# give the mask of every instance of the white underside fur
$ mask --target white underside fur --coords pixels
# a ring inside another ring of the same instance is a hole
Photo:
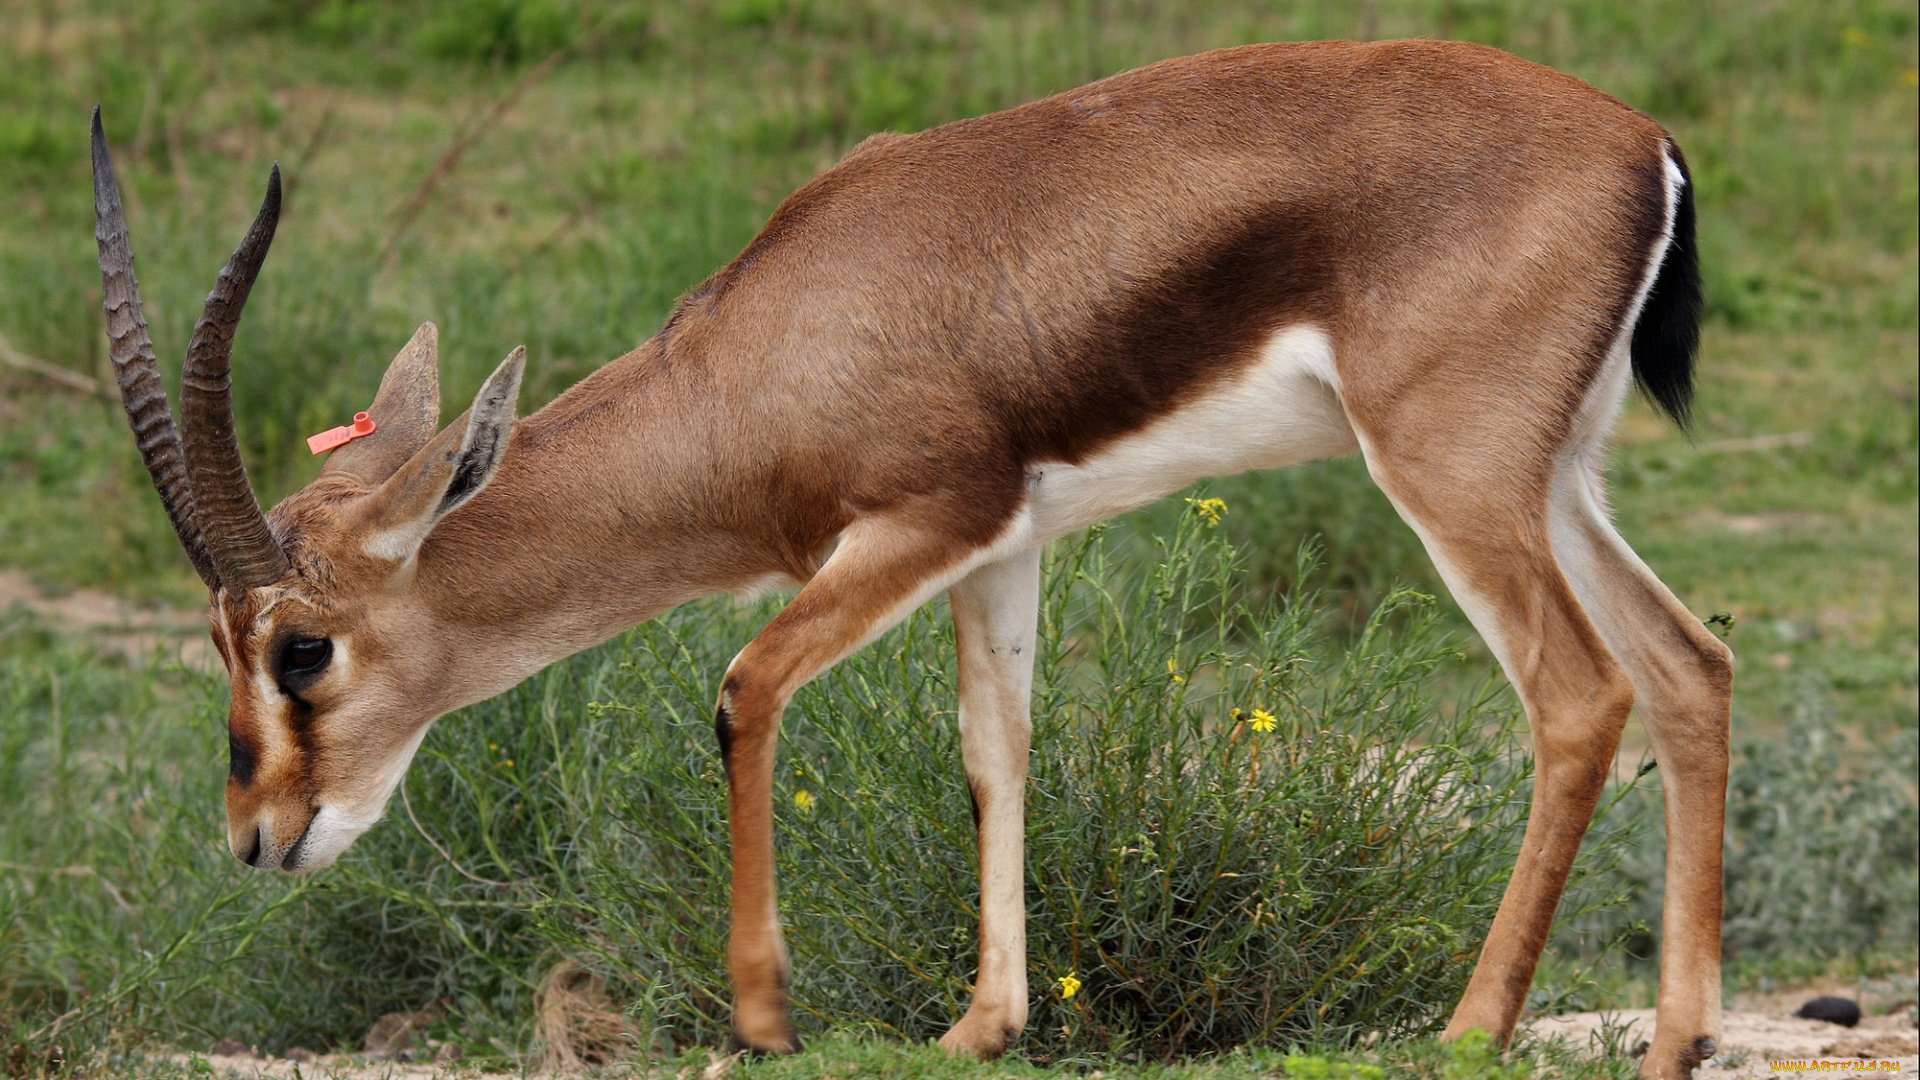
[[[1210,391],[1078,464],[1038,462],[1028,468],[1028,508],[1036,541],[1049,540],[1147,504],[1203,478],[1285,467],[1320,458],[1356,452],[1359,447],[1339,399],[1331,342],[1322,329],[1300,324],[1277,332],[1254,363]]]

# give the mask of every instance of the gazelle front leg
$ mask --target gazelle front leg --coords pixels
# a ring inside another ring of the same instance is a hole
[[[735,1036],[746,1049],[780,1054],[798,1049],[800,1043],[788,1019],[785,992],[789,969],[779,921],[774,875],[772,793],[777,735],[783,710],[798,688],[896,623],[968,568],[976,547],[905,522],[870,519],[849,526],[833,556],[787,606],[734,659],[723,680],[714,724],[727,774],[733,868],[729,968],[735,994]]]
[[[1024,916],[1023,805],[1030,737],[1030,703],[1040,585],[1038,547],[979,568],[948,589],[958,650],[961,741],[964,765],[974,809],[981,875],[979,954],[973,1001],[964,1018],[939,1041],[949,1051],[991,1060],[1003,1053],[1025,1026],[1028,1004]]]

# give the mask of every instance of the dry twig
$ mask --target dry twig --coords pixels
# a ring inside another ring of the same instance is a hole
[[[464,154],[501,120],[525,92],[542,79],[567,56],[588,39],[584,37],[555,50],[521,78],[487,110],[481,119],[460,135],[423,178],[400,208],[398,221],[384,245],[379,261],[382,268],[390,264],[400,240],[411,227],[430,199],[434,191],[458,165]]]
[[[117,399],[113,390],[92,378],[69,370],[42,359],[17,351],[0,338],[0,364],[41,377],[74,391],[91,395],[98,395],[111,400]]]

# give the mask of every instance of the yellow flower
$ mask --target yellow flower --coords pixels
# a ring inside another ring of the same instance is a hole
[[[1859,28],[1849,26],[1842,33],[1842,40],[1846,45],[1856,48],[1864,48],[1871,44],[1871,39],[1869,35]]]
[[[1195,499],[1187,497],[1186,502],[1193,507],[1193,512],[1198,516],[1204,519],[1209,526],[1217,525],[1228,509],[1227,505],[1222,499],[1216,498]]]
[[[1062,1000],[1069,1000],[1075,996],[1083,985],[1082,981],[1072,972],[1057,980],[1057,990]]]
[[[1250,725],[1253,731],[1263,733],[1273,731],[1278,719],[1267,710],[1260,708],[1255,708],[1251,714]]]
[[[793,796],[793,802],[801,813],[810,813],[817,801],[816,797],[804,788],[795,792]]]
[[[1178,673],[1175,658],[1170,657],[1166,663],[1167,670],[1172,679],[1175,683],[1182,683],[1185,681],[1183,676]]]
[[[1904,84],[1909,87],[1920,87],[1920,69],[1912,68],[1905,68],[1901,74],[1901,79]]]

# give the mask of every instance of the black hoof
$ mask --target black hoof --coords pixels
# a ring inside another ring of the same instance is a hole
[[[1697,1037],[1680,1053],[1678,1063],[1680,1077],[1687,1078],[1693,1077],[1695,1069],[1713,1058],[1718,1052],[1717,1044],[1713,1038],[1703,1035]]]
[[[752,1060],[783,1056],[800,1052],[803,1048],[800,1038],[795,1033],[789,1036],[789,1045],[783,1048],[765,1048],[751,1045],[735,1033],[729,1037],[728,1048],[731,1053],[744,1053]]]

